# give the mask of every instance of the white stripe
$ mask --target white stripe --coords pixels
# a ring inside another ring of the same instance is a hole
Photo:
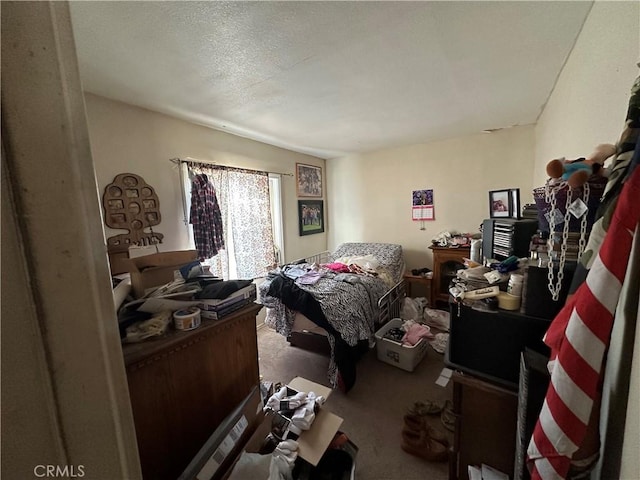
[[[545,457],[541,459],[536,461],[535,464],[539,474],[542,479],[547,480],[563,480],[563,477],[558,474],[551,464]]]
[[[536,444],[535,443],[535,439],[533,435],[532,435],[527,451],[527,455],[529,459],[533,460],[537,460],[537,459],[542,457],[542,455],[539,450]]]
[[[532,435],[527,451],[527,462],[529,463],[533,461],[538,472],[543,479],[562,479],[547,459],[540,452],[536,444],[533,436]]]
[[[552,376],[551,381],[558,395],[565,405],[587,426],[589,419],[593,404],[592,399],[572,380],[563,367],[559,360]]]
[[[607,269],[602,260],[598,254],[585,280],[595,298],[613,315],[618,302],[621,288],[621,282]]]
[[[559,454],[566,456],[571,457],[578,448],[564,433],[558,425],[552,415],[548,407],[547,401],[545,400],[539,416],[539,424],[547,438],[551,444]]]
[[[601,370],[602,361],[606,346],[584,323],[575,309],[572,312],[565,332],[566,338],[581,357],[597,372]]]

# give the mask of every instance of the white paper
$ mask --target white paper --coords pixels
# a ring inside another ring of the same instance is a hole
[[[574,217],[579,218],[583,216],[588,210],[588,208],[586,204],[579,198],[578,197],[569,207],[569,211]]]
[[[438,385],[442,387],[446,387],[448,384],[451,378],[453,371],[447,367],[443,368],[438,379],[434,382]]]
[[[482,479],[485,480],[509,480],[509,476],[506,474],[494,468],[484,464],[483,463],[481,467]]]
[[[144,301],[138,309],[138,311],[149,313],[158,313],[162,311],[169,310],[174,311],[192,306],[198,305],[200,301],[182,301],[163,298],[149,298]]]
[[[444,376],[439,376],[437,380],[436,379],[435,384],[440,386],[442,387],[446,387],[448,384],[450,379]]]
[[[482,473],[481,469],[477,467],[472,465],[468,465],[468,472],[469,480],[483,480]]]

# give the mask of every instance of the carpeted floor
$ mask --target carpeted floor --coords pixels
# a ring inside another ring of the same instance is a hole
[[[413,372],[407,372],[377,359],[375,348],[369,351],[358,364],[356,384],[347,394],[335,389],[324,406],[344,419],[341,429],[359,448],[356,464],[356,479],[361,480],[443,480],[448,478],[448,464],[430,462],[404,452],[400,447],[404,413],[415,401],[428,399],[442,404],[453,396],[451,382],[445,388],[435,384],[443,368],[443,356],[429,347],[426,357]],[[260,371],[263,380],[286,383],[298,375],[328,387],[327,370],[329,359],[324,355],[290,346],[286,339],[268,327],[264,326],[258,329],[258,340]],[[453,434],[443,427],[439,415],[428,417],[431,425],[446,433],[452,442]]]

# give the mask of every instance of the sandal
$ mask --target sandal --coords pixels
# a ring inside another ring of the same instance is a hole
[[[410,414],[423,415],[434,415],[440,413],[443,409],[443,407],[434,402],[428,400],[423,401],[416,401],[409,411]]]
[[[405,417],[405,426],[403,429],[403,435],[406,433],[412,435],[420,435],[424,434],[434,440],[447,446],[450,445],[447,436],[442,432],[432,427],[425,421],[423,417],[414,417],[407,415]]]
[[[405,429],[402,433],[403,440],[401,444],[401,448],[408,453],[425,459],[429,461],[446,461],[448,458],[448,447],[445,445],[428,436],[425,431],[417,432]]]
[[[451,401],[447,400],[443,408],[441,415],[441,421],[444,427],[450,431],[455,432],[455,427],[457,415],[453,412],[453,405]]]

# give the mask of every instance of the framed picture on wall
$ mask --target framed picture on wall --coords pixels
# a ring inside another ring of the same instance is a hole
[[[323,200],[298,200],[299,228],[299,235],[302,236],[325,232],[324,231],[324,223]]]
[[[297,193],[298,197],[322,197],[323,188],[322,183],[322,171],[321,167],[314,166],[296,163],[296,179]]]
[[[489,204],[490,218],[510,218],[512,214],[511,209],[511,190],[506,189],[504,190],[495,190],[489,192]]]

